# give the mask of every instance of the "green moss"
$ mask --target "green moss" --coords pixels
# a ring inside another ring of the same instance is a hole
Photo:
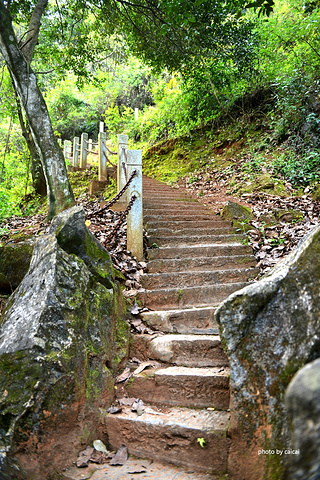
[[[205,164],[209,156],[212,151],[212,147],[208,145],[208,140],[204,137],[182,137],[163,141],[147,150],[143,155],[143,169],[144,173],[161,181],[172,183],[176,181],[184,175],[193,171]]]
[[[81,195],[85,194],[89,189],[90,183],[97,178],[98,172],[97,166],[96,168],[87,169],[83,171],[78,171],[72,172],[72,171],[68,173],[69,182],[70,182],[74,195],[76,199]]]

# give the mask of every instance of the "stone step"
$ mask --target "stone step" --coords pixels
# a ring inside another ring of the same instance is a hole
[[[221,221],[221,219],[213,214],[209,212],[210,213],[203,213],[194,215],[190,213],[183,214],[183,213],[157,215],[144,215],[143,217],[144,223],[150,222],[163,221],[173,222],[177,221],[181,222],[196,221]]]
[[[207,473],[192,470],[174,465],[161,463],[153,460],[141,459],[130,456],[123,466],[113,466],[107,463],[102,465],[91,463],[88,467],[81,469],[75,466],[65,469],[59,478],[61,480],[85,480],[90,478],[90,480],[179,480],[221,480],[225,478],[220,475],[214,475]],[[136,473],[140,471],[142,473]]]
[[[252,249],[249,245],[233,244],[215,244],[207,245],[197,244],[199,245],[187,246],[165,247],[148,249],[148,261],[167,258],[178,259],[186,258],[193,259],[196,257],[210,257],[252,254]]]
[[[184,407],[203,408],[212,407],[219,410],[227,410],[229,407],[230,396],[229,391],[229,378],[230,370],[226,367],[199,368],[193,367],[173,366],[166,368],[147,370],[131,378],[126,387],[128,397],[138,398],[142,399],[144,403],[149,403],[157,405],[179,406]]]
[[[217,367],[228,366],[228,359],[222,348],[219,335],[195,335],[170,334],[158,336],[149,342],[149,348],[150,358],[162,362],[189,367]]]
[[[247,236],[244,234],[239,234],[233,233],[231,234],[218,235],[213,234],[209,235],[197,235],[189,236],[185,235],[181,236],[176,235],[174,236],[161,236],[153,235],[149,236],[148,240],[148,244],[150,247],[155,244],[160,247],[173,246],[185,246],[202,243],[202,245],[207,244],[220,243],[218,244],[229,243],[239,243],[247,241]]]
[[[242,282],[240,283],[232,283],[217,285],[211,285],[180,288],[162,288],[151,290],[146,290],[137,294],[136,299],[141,302],[141,304],[153,310],[164,310],[191,306],[215,305],[221,302],[232,293],[241,289],[249,283],[245,282]]]
[[[208,210],[205,206],[195,202],[185,202],[175,201],[163,203],[155,203],[147,200],[143,202],[144,208],[144,212],[146,213],[150,212],[151,214],[155,212],[160,211],[161,213],[165,213],[176,208],[191,210],[195,211]]]
[[[185,194],[181,192],[173,190],[173,191],[169,190],[161,191],[161,192],[156,190],[154,191],[150,190],[146,191],[147,190],[143,189],[143,195],[145,199],[153,200],[154,199],[169,200],[173,199],[180,200],[185,200],[187,201],[189,197]]]
[[[151,228],[148,228],[148,236],[157,236],[161,237],[168,236],[172,237],[175,236],[187,236],[191,237],[199,235],[199,228],[190,228],[186,227],[172,228],[163,227],[155,229]],[[230,227],[227,223],[227,226],[219,227],[205,227],[201,228],[201,232],[203,236],[210,235],[220,235],[239,234],[239,229],[234,227]]]
[[[144,208],[156,209],[169,207],[173,208],[176,206],[183,206],[202,209],[207,207],[201,204],[195,199],[190,198],[178,199],[172,199],[166,198],[168,199],[155,198],[153,199],[149,198],[149,199],[144,197],[143,202]]]
[[[231,227],[231,222],[217,219],[213,216],[211,219],[209,218],[206,220],[199,220],[195,221],[195,220],[184,221],[154,220],[150,220],[143,222],[147,230],[152,229],[156,229],[165,227],[166,228],[174,229],[178,230],[180,228],[194,228],[198,229],[207,228],[214,228]]]
[[[204,306],[200,307],[160,311],[148,311],[141,314],[143,320],[150,328],[166,333],[193,334],[204,334],[219,335],[219,330],[218,325],[215,319],[214,315],[216,308],[215,306]]]
[[[183,214],[197,216],[204,214],[205,215],[212,215],[221,219],[221,216],[215,214],[215,212],[209,210],[204,207],[199,209],[199,206],[183,206],[177,205],[169,208],[144,208],[144,216],[154,215],[159,216],[159,215],[165,218],[172,215]]]
[[[216,474],[225,472],[227,465],[227,454],[228,448],[227,431],[229,424],[229,414],[225,412],[187,409],[179,408],[169,408],[164,412],[158,411],[158,409],[149,407],[149,410],[141,415],[137,415],[128,408],[123,410],[120,414],[106,416],[104,420],[105,433],[111,448],[115,450],[123,444],[128,445],[130,454],[143,458],[149,458],[159,461],[168,462],[197,470]],[[205,448],[200,447],[197,438],[204,438]]]
[[[259,272],[259,268],[244,268],[240,269],[214,270],[213,271],[183,272],[179,272],[146,274],[141,277],[141,282],[143,287],[149,290],[161,288],[176,288],[193,287],[201,285],[214,285],[231,283],[236,282],[245,282],[249,281],[257,276]]]
[[[182,258],[180,259],[175,258],[159,259],[155,259],[148,262],[148,272],[150,273],[171,272],[186,271],[186,270],[195,272],[203,270],[230,269],[242,267],[255,267],[257,262],[254,256],[248,254],[246,255],[226,255],[207,257]]]

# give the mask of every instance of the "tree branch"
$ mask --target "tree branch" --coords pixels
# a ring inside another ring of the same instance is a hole
[[[41,18],[48,3],[48,0],[38,0],[33,12],[31,18],[29,26],[29,31],[25,42],[21,49],[28,64],[30,64],[32,60],[33,52],[38,40],[39,31],[41,23]]]

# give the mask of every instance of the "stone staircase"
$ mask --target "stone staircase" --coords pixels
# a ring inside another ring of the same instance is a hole
[[[132,369],[138,367],[137,358],[141,361],[153,361],[152,366],[133,377],[123,386],[118,385],[118,396],[141,398],[146,405],[143,414],[132,412],[130,407],[124,408],[120,414],[106,416],[106,427],[110,445],[115,449],[126,443],[130,453],[136,456],[175,464],[199,472],[207,472],[216,478],[227,471],[228,443],[227,433],[229,420],[229,377],[228,360],[222,349],[214,316],[216,306],[230,294],[246,285],[258,273],[250,247],[243,244],[244,236],[238,233],[228,221],[223,221],[208,209],[179,191],[149,178],[144,178],[143,185],[144,211],[144,222],[149,235],[148,272],[143,278],[144,292],[139,294],[137,301],[151,309],[142,314],[144,322],[159,334],[138,334],[134,336],[130,363]],[[205,439],[202,447],[198,439]]]

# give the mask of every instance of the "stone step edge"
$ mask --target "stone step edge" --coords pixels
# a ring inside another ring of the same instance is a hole
[[[198,307],[188,307],[179,309],[157,310],[151,310],[141,313],[142,320],[150,327],[157,332],[161,332],[171,334],[171,333],[176,334],[180,333],[187,334],[214,335],[219,335],[219,328],[217,323],[214,318],[214,314],[219,304],[217,304],[210,306],[205,305]],[[204,328],[192,326],[193,321],[191,316],[199,314],[205,314],[208,313],[208,326]],[[191,319],[189,323],[185,320],[182,325],[175,325],[175,322],[179,321],[179,318],[184,319],[185,315],[190,315]]]
[[[230,374],[230,367],[225,366],[221,367],[195,367],[183,366],[171,365],[167,366],[164,364],[158,364],[160,365],[149,370],[147,369],[136,375],[132,375],[131,379],[132,378],[145,378],[150,372],[150,376],[158,377],[161,376],[184,377],[191,377],[195,376],[200,377],[228,377]]]
[[[170,420],[170,415],[175,415],[178,417],[176,422],[173,424],[185,428],[189,428],[196,431],[201,431],[209,433],[220,432],[226,433],[228,429],[230,416],[229,412],[217,410],[210,411],[206,409],[195,410],[189,407],[166,407],[167,413],[160,412],[159,407],[151,404],[145,404],[156,413],[148,413],[148,411],[142,415],[137,415],[136,412],[132,412],[130,407],[124,407],[121,413],[112,414],[112,417],[107,417],[147,423],[151,420],[152,424],[159,427],[172,424]],[[202,420],[201,417],[204,413],[217,423],[220,423],[216,426],[206,422],[199,428],[200,423],[197,419]],[[179,414],[183,419],[183,414],[189,413],[189,420],[179,420]],[[220,424],[225,422],[225,426]]]
[[[214,273],[214,274],[223,273],[227,273],[238,272],[240,273],[254,270],[258,270],[257,269],[256,267],[245,267],[241,268],[220,269],[214,270],[210,269],[193,271],[188,270],[184,270],[173,272],[163,272],[149,273],[147,272],[142,275],[142,278],[149,277],[153,278],[157,278],[163,276],[175,276],[184,275],[189,274],[187,275]]]
[[[182,289],[183,291],[187,290],[196,289],[218,287],[216,288],[221,289],[224,287],[228,287],[229,289],[231,285],[234,286],[240,285],[239,290],[243,288],[244,285],[248,285],[252,282],[248,282],[242,281],[244,282],[235,282],[207,285],[191,286],[187,286]],[[168,287],[170,288],[157,288],[152,290],[146,289],[145,288],[143,292],[142,291],[137,293],[144,293],[147,294],[157,292],[174,292],[178,293],[181,291],[181,287],[173,288]],[[199,307],[199,305],[196,306]]]
[[[203,244],[201,243],[193,244],[189,244],[188,246],[193,249],[197,249],[198,248],[200,249],[206,247],[204,248],[213,247],[220,247],[245,246],[250,246],[248,245],[243,245],[242,243],[238,242],[231,242],[229,243],[207,243]],[[185,249],[186,247],[185,245],[181,245],[173,246],[170,245],[166,246],[162,246],[158,248],[152,249],[153,248],[148,248],[148,252],[150,250],[159,250],[157,249],[165,250],[169,250],[175,248],[179,249],[177,248]]]

